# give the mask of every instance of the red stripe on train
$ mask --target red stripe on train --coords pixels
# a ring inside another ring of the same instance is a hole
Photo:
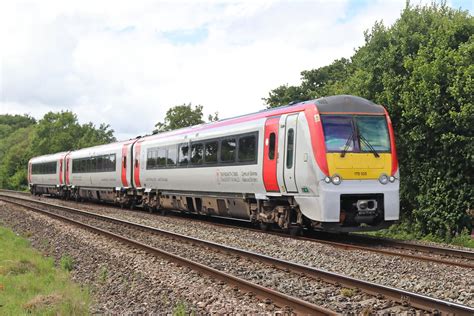
[[[395,174],[398,169],[398,161],[396,149],[395,139],[394,132],[391,119],[390,118],[386,109],[384,108],[385,113],[387,122],[388,124],[389,133],[391,146],[392,166],[391,175],[395,175]]]
[[[128,186],[127,175],[126,176],[127,168],[127,160],[128,146],[129,144],[128,143],[123,145],[122,150],[121,170],[121,176],[122,184],[125,188],[126,187]]]
[[[134,146],[135,150],[134,159],[135,160],[134,167],[134,174],[135,186],[137,187],[141,187],[140,176],[140,156],[141,142],[137,142]]]

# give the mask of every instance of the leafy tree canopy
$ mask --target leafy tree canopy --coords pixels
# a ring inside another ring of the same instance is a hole
[[[411,228],[425,235],[430,234],[449,238],[464,228],[470,226],[474,195],[473,175],[474,145],[474,18],[466,11],[454,10],[443,4],[433,4],[425,6],[411,6],[408,2],[400,17],[392,27],[386,27],[378,21],[365,35],[365,44],[357,50],[350,60],[337,60],[328,66],[302,72],[302,82],[300,86],[280,86],[270,92],[269,97],[264,99],[269,107],[287,103],[295,99],[304,100],[341,93],[357,95],[386,106],[391,116],[396,133],[401,175],[401,203],[403,216]]]
[[[6,137],[17,129],[26,127],[32,125],[36,123],[35,119],[27,115],[11,115],[7,114],[5,115],[0,115],[0,139]]]
[[[203,105],[197,105],[192,107],[191,103],[174,106],[169,109],[166,114],[165,118],[163,122],[159,122],[155,125],[156,129],[152,132],[155,134],[158,133],[196,125],[204,123],[203,116]],[[209,115],[208,118],[209,121],[218,121],[218,114],[217,112],[213,115]]]

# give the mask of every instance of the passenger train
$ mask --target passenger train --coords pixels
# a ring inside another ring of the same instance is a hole
[[[298,103],[219,121],[100,146],[32,158],[28,165],[28,180],[32,194],[48,194],[79,200],[88,199],[110,202],[126,207],[141,206],[149,210],[171,210],[247,220],[266,228],[276,226],[286,230],[297,231],[303,228],[340,232],[376,230],[388,226],[399,219],[399,173],[393,128],[388,114],[384,107],[362,98],[348,95],[337,95]]]

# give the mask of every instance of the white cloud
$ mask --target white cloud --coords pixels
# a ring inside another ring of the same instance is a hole
[[[126,138],[149,132],[170,106],[190,102],[204,105],[206,113],[219,112],[222,118],[263,109],[262,99],[273,88],[284,83],[297,84],[302,70],[323,66],[338,58],[351,56],[355,48],[363,44],[363,30],[370,28],[377,19],[391,25],[398,17],[406,1],[374,1],[370,5],[358,4],[360,9],[353,13],[348,1],[233,1],[215,2],[169,1],[38,1],[2,2],[0,6],[0,66],[0,113],[29,113],[39,118],[49,110],[69,109],[77,113],[81,122],[108,123],[115,129],[118,138]],[[196,29],[201,37],[195,41],[183,42],[180,36],[193,36]]]

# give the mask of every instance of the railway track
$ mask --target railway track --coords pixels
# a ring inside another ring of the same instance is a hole
[[[192,244],[247,258],[274,266],[285,271],[289,271],[318,280],[350,288],[357,288],[368,294],[392,300],[404,306],[408,306],[433,313],[447,313],[461,315],[470,315],[474,314],[474,309],[469,307],[394,288],[381,285],[302,265],[243,250],[159,229],[80,210],[44,202],[3,195],[0,199],[6,202],[12,203],[83,227],[133,245],[154,254],[162,256],[203,273],[237,286],[243,290],[253,292],[261,297],[270,298],[277,306],[290,306],[296,313],[316,313],[329,314],[333,313],[318,306],[273,290],[270,290],[261,286],[254,287],[252,283],[230,275],[225,275],[220,271],[175,255],[116,234],[71,219],[59,214],[32,206],[24,203],[29,203],[55,209],[68,214],[75,214],[130,227],[153,234],[161,235]],[[22,200],[22,204],[11,199]]]
[[[354,234],[346,235],[327,234],[316,232],[308,232],[306,236],[290,236],[289,234],[276,231],[263,231],[252,227],[248,221],[219,218],[217,222],[215,217],[203,219],[199,216],[192,214],[186,214],[183,216],[191,216],[194,220],[208,223],[219,226],[228,227],[244,226],[246,230],[250,230],[275,235],[286,238],[292,238],[307,241],[315,242],[348,250],[353,250],[368,251],[385,255],[396,256],[414,260],[418,260],[461,267],[465,268],[474,269],[474,252],[465,250],[421,244],[385,238],[366,236]],[[29,196],[28,192],[15,191],[9,190],[0,190],[0,192],[11,193],[16,193]],[[409,251],[405,252],[391,250],[390,248]]]
[[[339,235],[330,233],[312,232],[307,232],[305,236],[292,236],[287,233],[276,230],[262,231],[251,226],[248,222],[236,221],[232,219],[218,218],[218,222],[214,221],[213,217],[204,219],[198,217],[193,214],[186,214],[183,216],[190,216],[195,220],[223,227],[235,228],[242,227],[246,230],[274,235],[281,237],[313,242],[327,245],[349,250],[354,250],[367,251],[386,255],[402,257],[414,260],[418,260],[461,267],[465,268],[474,269],[474,252],[465,250],[436,246],[426,245],[391,239],[352,234],[348,235]],[[400,252],[387,249],[383,249],[380,247],[392,248],[414,252],[418,252],[422,254]],[[431,256],[436,255],[440,257]]]

